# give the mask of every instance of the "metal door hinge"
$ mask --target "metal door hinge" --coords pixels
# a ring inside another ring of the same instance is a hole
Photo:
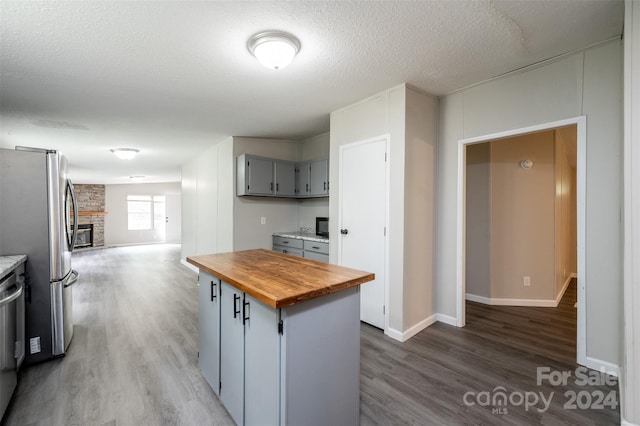
[[[278,334],[283,335],[283,320],[280,320],[278,324]]]
[[[387,306],[383,305],[383,315],[386,314],[386,307]]]
[[[385,162],[387,162],[387,154],[385,151]]]
[[[383,232],[384,236],[386,236],[386,228],[385,226]]]
[[[219,393],[220,393],[222,385],[220,380],[219,385]]]

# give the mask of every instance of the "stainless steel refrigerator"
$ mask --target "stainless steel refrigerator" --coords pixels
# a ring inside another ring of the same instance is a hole
[[[14,150],[0,149],[0,255],[27,254],[25,294],[25,328],[26,346],[25,365],[64,355],[70,343],[73,333],[72,300],[72,285],[78,281],[78,273],[71,268],[71,259],[77,228],[77,205],[72,183],[67,176],[67,163],[65,157],[57,151],[18,147]]]

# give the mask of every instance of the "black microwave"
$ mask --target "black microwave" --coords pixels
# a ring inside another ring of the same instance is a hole
[[[329,236],[329,231],[328,218],[326,217],[316,217],[316,235],[319,236],[328,238]]]

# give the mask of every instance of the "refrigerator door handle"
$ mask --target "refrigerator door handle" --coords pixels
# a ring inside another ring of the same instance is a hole
[[[77,201],[73,185],[70,179],[67,179],[67,184],[71,195],[73,206],[74,219],[73,224],[73,234],[72,239],[69,250],[71,252],[73,252],[75,246],[77,241],[78,221],[78,208]],[[76,279],[77,281],[77,276]]]
[[[70,274],[71,276],[67,283],[65,283],[63,287],[66,288],[70,287],[77,282],[79,277],[79,273],[75,270],[72,270]]]

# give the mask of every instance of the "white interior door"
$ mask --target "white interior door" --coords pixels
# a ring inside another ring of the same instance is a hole
[[[340,252],[340,265],[375,273],[375,281],[363,284],[360,288],[361,308],[361,320],[384,330],[385,324],[386,233],[387,199],[387,168],[386,161],[387,137],[378,138],[342,146],[340,152],[340,178],[339,182],[340,204]]]
[[[165,238],[165,242],[172,243],[181,241],[181,194],[166,194],[165,212],[166,218]]]

